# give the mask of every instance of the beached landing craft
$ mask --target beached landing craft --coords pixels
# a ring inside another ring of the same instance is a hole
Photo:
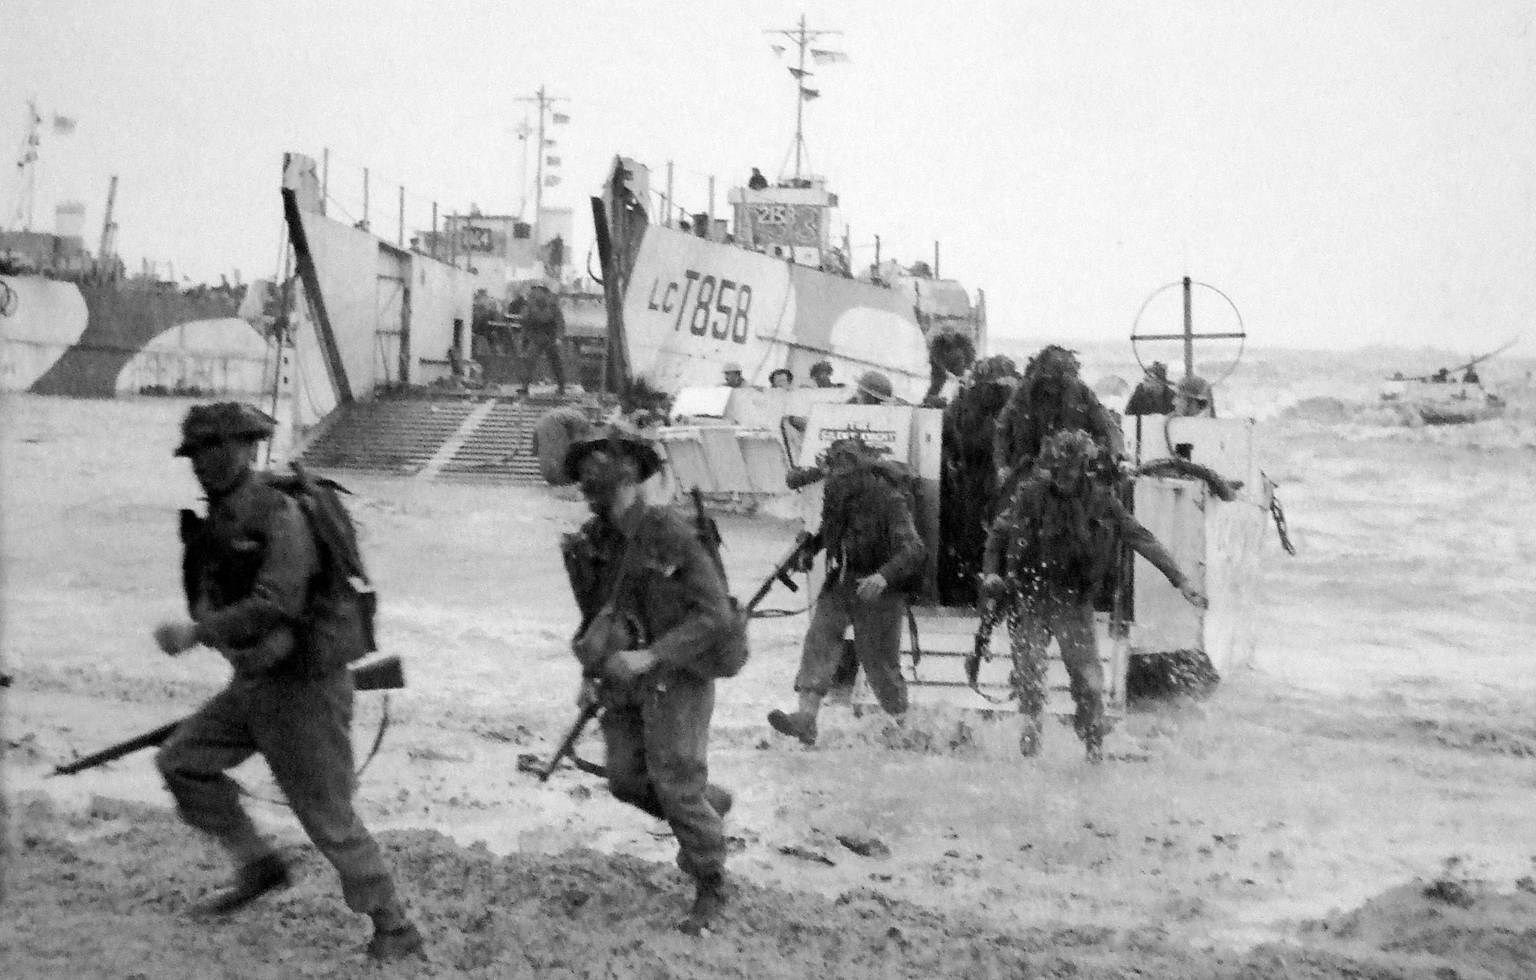
[[[28,103],[29,128],[17,166],[21,185],[12,228],[0,227],[0,390],[72,397],[109,398],[119,394],[249,394],[264,390],[270,343],[258,326],[262,310],[243,304],[247,288],[239,281],[212,286],[183,284],[145,263],[138,274],[131,274],[117,253],[118,224],[113,218],[119,179],[110,177],[97,251],[88,251],[85,238],[86,205],[72,200],[56,206],[54,232],[33,231],[35,175],[45,134],[42,113]],[[48,133],[67,137],[76,126],[74,119],[55,115]]]
[[[1399,372],[1384,383],[1380,397],[1383,405],[1399,410],[1408,424],[1447,425],[1476,423],[1501,416],[1506,408],[1504,398],[1484,388],[1475,367],[1513,346],[1519,339],[1515,338],[1495,350],[1472,358],[1463,364],[1450,368],[1443,368],[1429,375],[1406,377]]]
[[[1166,546],[1209,599],[1208,609],[1194,608],[1142,558],[1126,554],[1111,600],[1095,619],[1111,711],[1122,710],[1128,693],[1204,693],[1219,677],[1250,662],[1256,642],[1251,614],[1257,598],[1258,562],[1271,515],[1284,525],[1254,451],[1253,419],[1138,416],[1123,421],[1127,454],[1136,471],[1129,492],[1136,516]],[[797,516],[811,529],[819,518],[821,483],[790,491],[783,481],[791,464],[810,468],[833,440],[856,434],[913,475],[917,524],[928,548],[928,566],[916,596],[904,659],[915,702],[1009,708],[1007,630],[1000,623],[988,634],[975,604],[941,600],[939,584],[955,556],[941,538],[945,509],[958,503],[943,490],[944,440],[941,410],[901,404],[853,405],[844,399],[814,401],[817,390],[769,391],[713,386],[680,390],[673,413],[691,416],[694,424],[662,428],[657,435],[668,459],[667,475],[677,489],[761,486],[762,491],[733,491],[770,513]],[[1219,336],[1194,333],[1188,302],[1191,282],[1185,281],[1185,331],[1175,334],[1132,334],[1133,344],[1177,339],[1184,345],[1186,373],[1194,372],[1194,341]],[[1057,660],[1050,667],[1053,712],[1071,713],[1064,669]]]

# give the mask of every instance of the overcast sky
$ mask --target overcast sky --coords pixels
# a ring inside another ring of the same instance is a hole
[[[993,332],[1022,337],[1125,338],[1145,297],[1187,273],[1233,298],[1254,343],[1291,346],[1428,345],[1473,350],[1536,334],[1536,11],[1531,0],[1293,0],[1277,4],[1180,0],[1139,3],[1015,0],[982,3],[560,0],[554,3],[363,0],[222,3],[0,0],[0,149],[15,154],[25,132],[25,98],[35,96],[46,119],[33,226],[51,230],[54,204],[70,197],[87,203],[87,242],[95,248],[109,176],[119,174],[120,250],[135,267],[140,256],[174,262],[178,276],[272,275],[279,258],[281,153],[332,151],[330,186],[342,209],[361,216],[363,166],[369,167],[373,227],[393,239],[400,184],[407,188],[407,226],[429,226],[431,209],[531,210],[516,128],[542,84],[572,121],[550,131],[562,181],[545,201],[578,209],[577,262],[590,242],[587,202],[615,152],[652,164],[658,188],[672,159],[679,200],[704,211],[708,175],[718,176],[717,208],[755,164],[774,177],[786,163],[793,133],[795,85],[766,30],[793,27],[803,11],[812,27],[841,30],[816,46],[848,53],[848,63],[816,65],[805,121],[811,169],[829,177],[862,265],[880,234],[884,258],[929,259],[940,240],[942,273],[986,290]],[[1178,326],[1176,292],[1151,307],[1145,329]],[[9,226],[19,184],[14,166],[0,180],[0,220]],[[1231,313],[1199,301],[1197,329],[1231,329]],[[72,136],[52,132],[54,113],[79,120]]]

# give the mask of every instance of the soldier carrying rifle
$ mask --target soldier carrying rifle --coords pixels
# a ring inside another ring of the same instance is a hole
[[[347,666],[371,649],[366,616],[350,586],[321,555],[305,513],[294,499],[253,472],[257,443],[273,434],[274,420],[248,405],[229,402],[193,407],[184,420],[177,455],[188,457],[209,502],[206,519],[184,512],[184,576],[191,619],[161,623],[153,634],[161,650],[174,656],[200,644],[218,650],[235,670],[231,683],[176,728],[155,759],[184,821],[217,839],[237,865],[233,884],[198,905],[197,913],[227,915],[291,880],[285,861],[259,833],[238,801],[238,786],[224,773],[259,751],[310,839],[339,872],[347,906],[371,917],[375,929],[366,952],[375,959],[404,958],[420,951],[423,938],[406,915],[378,846],[353,808],[355,781],[350,733],[354,683]]]
[[[710,927],[725,905],[724,870],[726,847],[721,821],[733,804],[731,793],[708,782],[707,745],[717,677],[731,675],[745,656],[745,624],[728,594],[723,572],[696,528],[670,508],[649,505],[640,498],[640,483],[661,469],[659,454],[645,440],[617,426],[571,445],[565,458],[566,476],[578,484],[594,515],[577,533],[565,535],[562,551],[582,620],[573,648],[583,670],[578,702],[583,708],[600,698],[609,789],[616,798],[669,823],[679,843],[678,866],[696,882],[695,901],[678,929],[695,935]]]

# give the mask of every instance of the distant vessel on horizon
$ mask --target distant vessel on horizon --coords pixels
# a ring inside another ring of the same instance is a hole
[[[1443,367],[1431,374],[1410,377],[1398,372],[1384,383],[1380,397],[1383,404],[1402,411],[1409,421],[1419,421],[1427,425],[1449,425],[1474,423],[1500,417],[1506,409],[1506,402],[1502,397],[1485,389],[1475,367],[1513,346],[1519,339],[1515,338],[1498,348],[1454,367]]]

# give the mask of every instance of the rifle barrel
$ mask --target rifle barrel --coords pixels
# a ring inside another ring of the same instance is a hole
[[[596,716],[600,709],[595,700],[583,708],[549,761],[538,773],[539,781],[546,782],[563,759],[572,754],[576,743],[587,726]]]
[[[70,775],[117,759],[142,749],[162,744],[176,729],[183,720],[177,720],[161,727],[64,765],[55,767],[53,775]]]

